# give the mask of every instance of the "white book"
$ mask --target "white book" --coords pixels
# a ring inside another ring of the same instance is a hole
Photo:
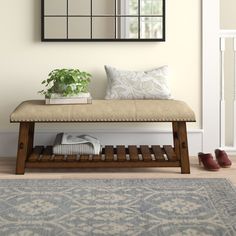
[[[65,97],[63,98],[49,98],[51,99],[47,98],[45,100],[45,104],[50,105],[50,104],[52,105],[69,104],[91,104],[92,102],[92,98],[90,97],[82,97],[78,98],[72,97]]]
[[[75,95],[71,95],[67,97],[60,95],[62,94],[56,93],[51,94],[51,97],[49,98],[53,99],[62,98],[60,99],[69,98],[90,98],[91,96],[92,95],[88,92],[89,93],[81,93],[83,92],[80,93]]]

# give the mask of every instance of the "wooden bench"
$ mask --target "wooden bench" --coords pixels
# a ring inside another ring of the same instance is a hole
[[[186,126],[186,122],[195,122],[195,117],[194,113],[183,101],[169,100],[94,100],[92,104],[86,105],[45,105],[43,100],[35,100],[31,101],[26,101],[20,104],[11,115],[10,121],[20,123],[18,148],[17,153],[16,174],[24,174],[26,168],[119,168],[123,167],[127,168],[146,167],[181,167],[181,173],[186,174],[190,173],[188,146]],[[137,146],[133,145],[126,146],[122,145],[112,146],[104,146],[100,155],[89,156],[87,155],[70,155],[66,156],[60,155],[53,155],[52,150],[52,146],[42,147],[44,146],[34,146],[34,133],[35,123],[57,123],[73,122],[171,122],[173,129],[173,147],[170,145],[165,145],[161,147],[157,145],[150,146],[146,145]]]

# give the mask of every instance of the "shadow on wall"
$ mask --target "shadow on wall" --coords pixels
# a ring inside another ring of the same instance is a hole
[[[33,0],[33,11],[32,9],[33,15],[33,22],[32,26],[34,27],[33,32],[33,41],[39,42],[40,40],[41,42],[41,0]]]
[[[92,77],[92,81],[90,85],[89,89],[93,98],[96,99],[104,99],[106,91],[107,85],[107,81],[105,72],[105,68],[104,71],[99,70],[95,70],[91,71]]]

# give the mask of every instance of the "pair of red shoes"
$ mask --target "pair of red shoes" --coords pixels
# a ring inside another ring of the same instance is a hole
[[[219,167],[227,168],[231,166],[232,164],[232,163],[228,157],[227,153],[225,151],[218,149],[216,149],[215,152],[216,162],[213,158],[212,154],[208,153],[207,154],[203,153],[202,152],[198,153],[199,162],[199,166],[202,163],[205,169],[209,170],[210,171],[217,171],[221,168]]]

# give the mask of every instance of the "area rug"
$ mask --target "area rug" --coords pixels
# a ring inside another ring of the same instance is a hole
[[[236,190],[227,179],[143,179],[97,180],[73,180],[0,180],[0,235],[34,236],[50,236],[54,235],[61,236],[84,235],[88,236],[113,235],[147,236],[151,235],[170,236],[193,236],[198,235],[231,236],[236,235]]]

